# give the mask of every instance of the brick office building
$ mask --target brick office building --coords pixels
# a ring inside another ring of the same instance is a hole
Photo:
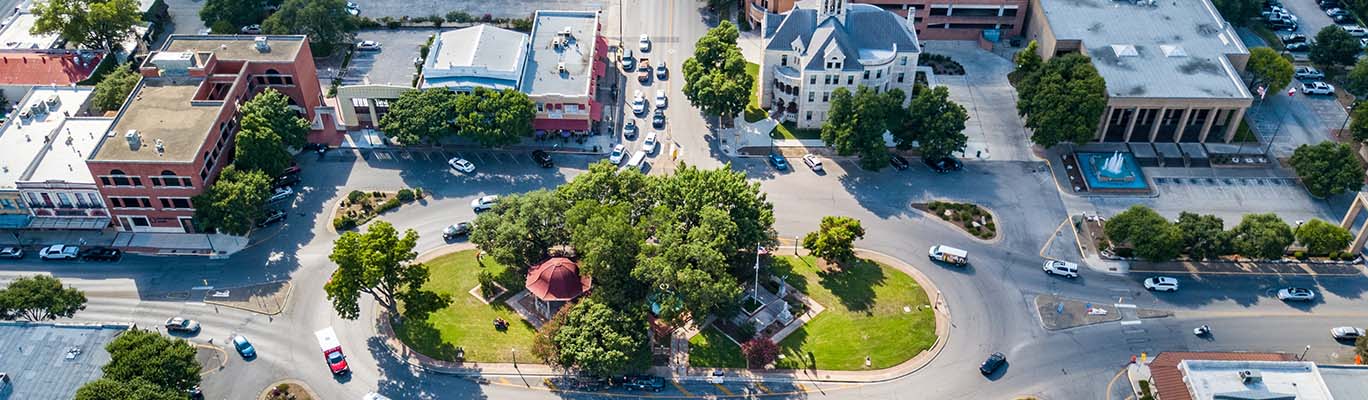
[[[323,97],[306,36],[292,36],[172,35],[161,50],[150,55],[139,68],[143,77],[117,114],[112,127],[92,154],[85,161],[114,217],[114,223],[120,230],[143,232],[194,232],[192,198],[214,182],[222,168],[231,163],[235,136],[239,126],[238,106],[263,90],[273,88],[289,97],[290,106],[311,122],[310,143],[340,143],[333,110],[323,104]]]
[[[1003,38],[1022,35],[1029,0],[852,0],[851,3],[862,3],[874,5],[905,17],[910,9],[913,14],[916,35],[923,40],[976,40],[987,31],[997,30],[999,36]],[[748,18],[753,27],[759,27],[767,14],[783,14],[797,6],[813,8],[812,2],[789,0],[745,0]]]

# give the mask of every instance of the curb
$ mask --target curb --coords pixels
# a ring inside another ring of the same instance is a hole
[[[984,239],[970,234],[962,228],[942,219],[938,216],[916,208],[910,205],[916,203],[909,203],[909,208],[916,212],[940,223],[955,229],[963,234],[967,235],[972,239],[981,243],[991,244],[1001,242],[1004,236],[996,231],[994,235],[991,239]],[[995,226],[999,220],[997,214],[987,207],[974,203],[968,203],[946,200],[931,200],[924,204],[930,204],[931,201],[938,201],[947,203],[970,204],[982,209],[990,215],[994,221]]]
[[[287,282],[287,287],[282,304],[279,310],[273,313],[268,313],[239,306],[208,300],[203,301],[204,303],[219,306],[246,311],[269,316],[277,316],[283,313],[288,306],[295,284],[289,280],[280,280],[282,281],[266,282],[267,283]],[[240,286],[236,288],[247,287],[245,286]],[[225,289],[234,289],[233,287]]]
[[[200,373],[200,377],[205,377],[221,370],[226,367],[228,357],[226,351],[216,346],[205,344],[196,343],[193,345],[197,348],[211,349],[217,352],[222,356],[220,365],[216,368],[208,371],[203,371]]]
[[[312,398],[316,400],[321,400],[322,398],[315,393],[307,384],[302,381],[295,379],[285,379],[283,380],[277,381],[270,384],[258,395],[257,399],[265,399],[272,389],[276,386],[282,384],[293,384],[299,387]]]

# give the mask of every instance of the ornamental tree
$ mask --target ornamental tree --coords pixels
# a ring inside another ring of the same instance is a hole
[[[37,17],[29,32],[33,34],[54,34],[71,43],[82,46],[110,51],[118,50],[121,42],[127,38],[135,25],[141,22],[142,15],[139,0],[48,0],[41,2],[35,2],[30,12]]]
[[[1354,64],[1359,54],[1362,50],[1359,41],[1338,25],[1331,24],[1320,30],[1315,36],[1308,54],[1309,59],[1315,64],[1328,67],[1347,66]]]
[[[775,361],[780,352],[779,346],[767,337],[759,336],[741,344],[741,350],[743,355],[746,359],[750,368],[761,368]]]
[[[60,279],[47,275],[36,275],[29,277],[21,277],[10,282],[4,289],[0,289],[0,317],[9,320],[19,318],[29,321],[46,321],[61,317],[70,318],[78,311],[84,309],[87,300],[83,292],[75,288],[63,287]]]
[[[825,216],[822,220],[818,231],[811,232],[806,235],[802,242],[803,247],[809,249],[812,255],[832,263],[851,261],[855,257],[853,244],[855,240],[863,238],[865,233],[859,220],[849,217]]]
[[[1365,170],[1350,146],[1345,144],[1327,141],[1314,145],[1301,145],[1294,152],[1289,162],[1310,194],[1319,198],[1323,198],[1359,190],[1365,179]]]
[[[264,207],[271,194],[273,178],[260,170],[239,170],[235,165],[230,165],[222,170],[217,180],[203,193],[192,198],[192,204],[195,208],[193,219],[195,227],[201,232],[218,232],[233,235],[244,235],[252,229],[254,223],[264,216]]]
[[[429,278],[429,272],[426,265],[414,261],[417,255],[413,250],[419,235],[412,229],[406,230],[402,237],[392,225],[384,221],[376,221],[370,225],[365,233],[346,232],[334,242],[334,248],[329,257],[338,267],[324,287],[327,296],[340,316],[345,319],[357,319],[360,309],[359,302],[361,294],[368,294],[389,312],[392,318],[402,317],[422,321],[430,313],[446,306],[451,301],[449,296],[429,291],[422,288]],[[402,315],[398,307],[401,301],[404,305]]]
[[[1353,237],[1349,230],[1319,219],[1312,219],[1295,228],[1294,235],[1297,241],[1307,248],[1308,253],[1317,255],[1326,254],[1346,249]]]
[[[1277,259],[1283,256],[1286,248],[1294,242],[1294,236],[1290,226],[1275,214],[1271,213],[1262,214],[1246,214],[1240,223],[1231,232],[1234,247],[1239,253],[1248,257],[1267,259]]]
[[[448,90],[415,90],[402,93],[399,98],[391,103],[388,112],[380,118],[378,128],[388,136],[405,145],[415,145],[423,143],[431,144],[456,132],[453,125],[456,119],[456,102],[457,94]]]
[[[1268,47],[1257,47],[1250,50],[1250,56],[1245,68],[1254,76],[1257,82],[1267,85],[1267,92],[1274,93],[1282,91],[1292,80],[1294,73],[1294,66],[1290,61]]]

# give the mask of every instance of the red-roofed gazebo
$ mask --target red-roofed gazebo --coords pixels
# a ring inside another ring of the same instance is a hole
[[[550,318],[562,305],[589,291],[592,285],[591,278],[579,275],[577,264],[568,258],[560,257],[554,257],[530,268],[525,281],[525,287],[533,296],[536,300],[536,309],[543,317]]]

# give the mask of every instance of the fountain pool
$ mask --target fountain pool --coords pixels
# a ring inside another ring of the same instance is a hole
[[[1091,190],[1105,190],[1109,189],[1124,190],[1142,190],[1149,187],[1142,172],[1132,154],[1117,152],[1115,153],[1076,153],[1079,167]]]

